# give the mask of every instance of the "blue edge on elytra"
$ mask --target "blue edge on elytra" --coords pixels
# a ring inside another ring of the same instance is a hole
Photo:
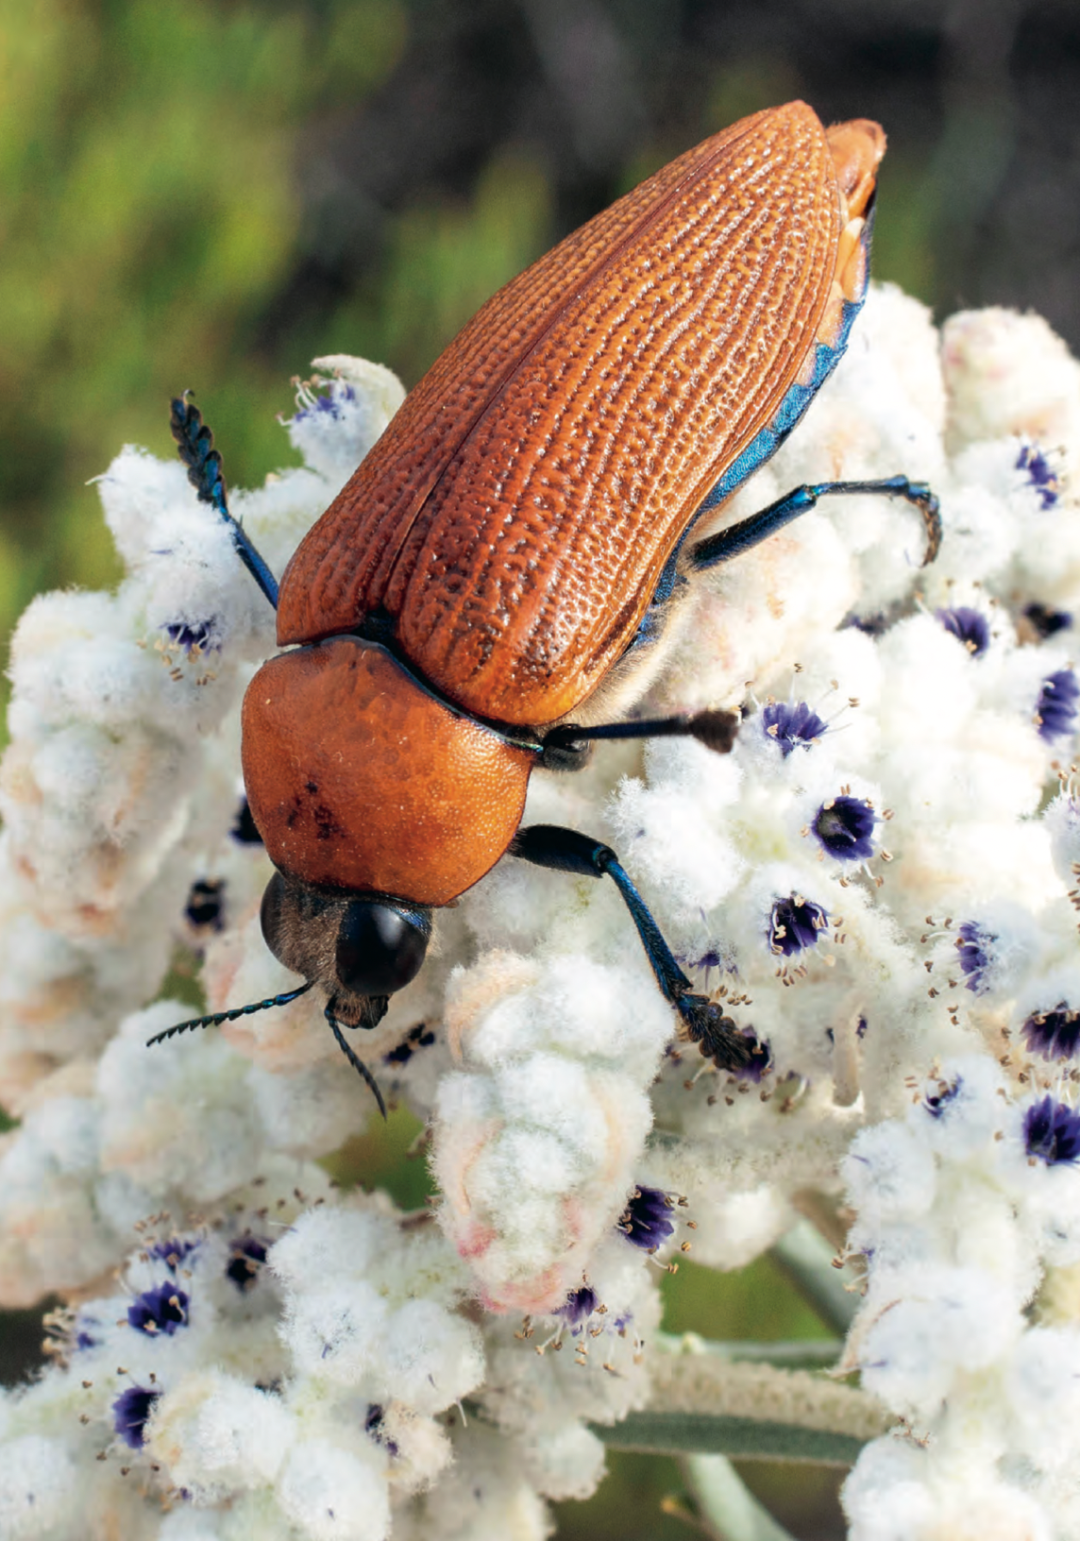
[[[817,392],[832,373],[846,349],[852,326],[865,301],[866,287],[866,282],[856,301],[843,301],[841,321],[836,342],[831,346],[820,343],[816,345],[813,376],[808,384],[794,384],[786,392],[773,418],[731,464],[704,498],[666,563],[648,610],[630,646],[637,647],[654,639],[662,623],[661,611],[678,582],[677,564],[681,550],[699,520],[737,491],[777,450],[800,421]],[[868,259],[873,224],[873,207],[871,203],[859,241]],[[869,273],[868,260],[864,272]]]

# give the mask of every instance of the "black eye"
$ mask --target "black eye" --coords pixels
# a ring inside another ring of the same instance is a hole
[[[336,972],[341,985],[355,994],[366,996],[386,996],[402,988],[415,977],[425,958],[429,932],[422,916],[410,916],[388,905],[373,901],[356,900],[349,903],[342,918],[336,944]]]

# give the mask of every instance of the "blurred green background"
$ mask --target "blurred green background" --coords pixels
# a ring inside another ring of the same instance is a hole
[[[190,386],[216,432],[231,482],[250,485],[290,458],[276,414],[291,410],[290,380],[318,353],[353,352],[391,364],[410,385],[485,297],[571,228],[675,154],[745,113],[801,94],[827,119],[876,116],[891,135],[881,185],[874,265],[938,310],[996,302],[1040,309],[1074,345],[1080,342],[1080,7],[1070,0],[605,0],[0,0],[0,631],[5,637],[31,594],[44,587],[109,584],[118,573],[89,480],[132,440],[168,455],[167,396]],[[713,1336],[791,1337],[823,1331],[768,1262],[722,1281],[689,1267],[669,1283],[671,1328],[694,1327]],[[688,1532],[657,1505],[678,1474],[666,1463],[626,1457],[593,1503],[559,1507],[563,1537],[674,1536]],[[750,1475],[799,1538],[840,1535],[834,1475],[760,1469]],[[402,1158],[407,1130],[360,1154],[405,1194],[419,1179]]]

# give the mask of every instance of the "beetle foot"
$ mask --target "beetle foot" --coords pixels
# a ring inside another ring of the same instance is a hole
[[[717,1068],[757,1080],[771,1067],[771,1054],[768,1044],[758,1039],[753,1032],[739,1028],[733,1018],[724,1014],[721,1005],[703,996],[689,993],[682,996],[676,1003],[682,1019],[680,1039],[696,1043],[702,1056],[713,1061]]]

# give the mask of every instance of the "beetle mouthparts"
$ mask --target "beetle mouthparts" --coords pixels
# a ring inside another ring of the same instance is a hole
[[[388,1009],[389,1001],[387,996],[339,996],[334,997],[327,1008],[340,1024],[351,1030],[361,1029],[368,1030],[374,1029],[380,1024]]]

